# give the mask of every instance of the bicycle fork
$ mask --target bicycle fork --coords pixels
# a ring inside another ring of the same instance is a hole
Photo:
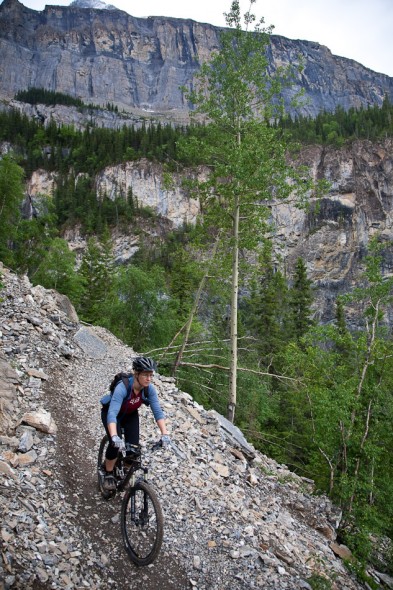
[[[135,501],[136,490],[135,489],[130,498],[130,511],[131,521],[135,523],[136,526],[143,526],[149,523],[148,495],[143,489],[143,509],[139,511],[139,514],[136,514],[136,510]],[[131,478],[131,489],[134,488],[136,479],[134,473]],[[148,468],[143,468],[144,473],[143,480],[147,481]]]

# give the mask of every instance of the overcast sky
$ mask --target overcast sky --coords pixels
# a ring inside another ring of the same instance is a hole
[[[354,59],[372,70],[393,76],[393,0],[317,0],[257,0],[253,10],[257,17],[264,17],[266,25],[274,25],[274,33],[294,39],[300,39],[317,42],[328,47],[334,54]],[[108,0],[108,3],[135,16],[169,16],[183,18],[188,18],[221,26],[225,25],[224,12],[230,10],[231,0],[194,0],[190,2],[183,0]],[[22,4],[36,10],[43,10],[45,5],[69,5],[72,0],[21,0]],[[248,8],[248,0],[242,0],[241,5],[243,11]]]

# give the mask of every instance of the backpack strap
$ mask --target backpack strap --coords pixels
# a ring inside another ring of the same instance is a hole
[[[130,378],[127,376],[123,375],[122,377],[122,381],[126,389],[127,393],[127,399],[131,393],[131,389]],[[144,387],[143,389],[143,393],[147,401],[149,400],[149,389],[148,387]]]
[[[149,387],[144,387],[142,391],[142,393],[144,397],[143,403],[147,405],[150,405],[149,396]]]
[[[128,376],[122,376],[122,381],[126,389],[127,394],[127,398],[130,395],[131,391],[131,387],[130,380]]]

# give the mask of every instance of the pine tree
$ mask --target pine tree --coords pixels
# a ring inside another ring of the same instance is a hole
[[[288,290],[287,281],[280,271],[273,264],[271,257],[271,248],[269,243],[266,246],[257,280],[252,292],[244,321],[246,326],[250,329],[257,342],[255,346],[264,366],[269,366],[273,358],[288,339]]]
[[[348,329],[346,324],[345,311],[344,302],[342,297],[338,297],[336,301],[336,311],[335,315],[336,323],[339,333],[343,336],[347,334],[348,334]]]
[[[12,245],[17,233],[18,223],[21,217],[21,206],[24,194],[23,191],[23,169],[9,156],[3,156],[0,160],[0,260],[12,267],[13,259]]]
[[[80,306],[80,311],[81,317],[87,321],[93,323],[99,323],[102,316],[102,309],[106,300],[109,296],[113,285],[114,267],[111,243],[108,230],[106,229],[103,234],[101,243],[94,237],[89,238],[86,251],[83,257],[79,272],[84,284],[84,293],[81,299]]]
[[[49,289],[54,289],[70,298],[75,305],[78,302],[82,288],[80,279],[75,270],[75,253],[70,250],[67,242],[60,238],[55,238],[51,243],[49,248],[45,254],[36,272],[32,274],[31,279],[34,284],[39,284]]]
[[[290,308],[290,328],[293,336],[297,341],[305,334],[313,323],[311,317],[312,314],[311,305],[313,299],[311,286],[311,282],[307,277],[307,271],[303,258],[298,258],[296,263],[293,284],[289,294],[290,300],[289,304]]]

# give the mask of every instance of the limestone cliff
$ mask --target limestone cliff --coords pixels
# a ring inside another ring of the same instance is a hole
[[[329,321],[334,315],[334,301],[338,294],[350,291],[357,283],[362,270],[362,262],[367,250],[370,239],[377,233],[385,240],[393,240],[393,139],[387,139],[379,142],[358,141],[343,148],[313,146],[304,148],[298,160],[309,167],[314,179],[325,178],[330,182],[330,190],[317,205],[312,201],[308,211],[297,209],[293,204],[285,205],[278,202],[272,208],[272,234],[277,259],[284,267],[289,277],[299,255],[306,261],[309,277],[317,287],[315,308],[318,320]],[[142,160],[109,167],[101,172],[96,179],[97,199],[105,194],[112,198],[127,194],[131,188],[133,197],[139,205],[149,207],[172,227],[180,227],[184,222],[195,223],[199,211],[199,203],[185,192],[181,185],[182,180],[188,173],[173,175],[171,185],[167,186],[161,165]],[[118,262],[125,262],[134,254],[138,245],[131,225],[128,235],[116,235],[115,252]],[[34,198],[41,194],[51,194],[54,177],[38,171],[32,175],[26,190]],[[85,245],[76,231],[67,235],[74,249],[81,250]],[[393,273],[393,256],[384,260],[384,272],[387,276]]]
[[[17,91],[31,87],[39,87],[68,94],[89,103],[105,105],[109,102],[139,116],[162,115],[176,121],[183,120],[190,109],[178,87],[190,84],[201,63],[206,60],[219,45],[219,28],[189,20],[160,17],[136,18],[120,10],[83,8],[76,5],[66,6],[47,6],[40,12],[26,8],[17,0],[4,0],[0,7],[0,98],[11,100]],[[302,58],[305,70],[298,77],[295,87],[285,95],[286,101],[297,88],[304,88],[308,103],[302,111],[314,115],[322,109],[331,110],[340,105],[345,108],[380,104],[386,93],[393,101],[393,79],[385,75],[375,73],[352,60],[332,55],[329,49],[314,42],[290,40],[279,36],[272,36],[270,49],[271,67],[288,64],[296,65]]]
[[[310,168],[315,179],[324,178],[330,182],[331,187],[328,193],[318,204],[312,203],[309,212],[278,204],[272,211],[275,226],[274,237],[276,255],[283,259],[290,275],[298,256],[302,257],[306,262],[309,276],[317,287],[315,308],[318,320],[329,321],[334,315],[334,302],[338,294],[350,291],[357,285],[364,266],[363,262],[371,238],[377,234],[386,241],[393,240],[393,139],[378,142],[358,141],[342,149],[317,146],[304,149],[299,159]],[[393,273],[393,257],[386,255],[383,271],[387,277]]]

